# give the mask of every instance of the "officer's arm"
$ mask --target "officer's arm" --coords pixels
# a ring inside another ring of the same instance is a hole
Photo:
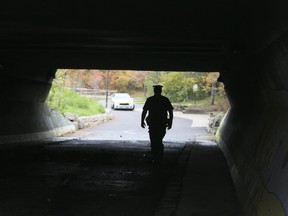
[[[173,110],[171,109],[169,110],[168,111],[169,115],[169,119],[167,127],[168,130],[172,128],[173,118]]]
[[[146,124],[145,123],[145,119],[147,112],[147,110],[145,109],[143,109],[141,117],[141,127],[144,128],[145,128]]]

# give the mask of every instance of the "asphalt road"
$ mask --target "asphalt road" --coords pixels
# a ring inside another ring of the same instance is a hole
[[[82,130],[67,136],[79,139],[92,140],[130,140],[149,141],[148,128],[143,129],[140,125],[142,106],[142,104],[137,104],[134,111],[128,110],[111,110],[111,112],[114,116],[112,120],[95,127]],[[189,116],[189,114],[185,115],[186,114],[177,115],[177,112],[174,112],[174,118],[173,125],[172,129],[168,130],[164,139],[164,142],[191,142],[195,141],[197,137],[202,136],[208,134],[206,128],[208,117],[207,115],[199,115]],[[205,121],[205,123],[199,124],[200,121]],[[193,124],[197,120],[197,125]]]

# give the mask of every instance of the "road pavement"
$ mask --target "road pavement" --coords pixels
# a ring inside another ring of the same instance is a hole
[[[137,105],[134,111],[120,110],[109,110],[113,115],[113,119],[110,121],[97,126],[91,128],[87,128],[72,134],[65,135],[65,137],[70,138],[86,140],[131,140],[148,141],[149,139],[148,128],[142,129],[140,123],[141,117],[142,105]],[[178,111],[174,111],[174,118],[172,130],[168,130],[164,139],[164,142],[191,142],[196,141],[197,137],[206,136],[212,136],[207,131],[208,120],[209,116],[205,114],[184,114]]]

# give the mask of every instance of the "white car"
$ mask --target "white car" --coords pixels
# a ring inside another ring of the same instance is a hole
[[[135,106],[134,101],[134,99],[130,97],[131,96],[127,93],[114,93],[111,99],[111,108],[114,109],[123,109],[134,110]]]

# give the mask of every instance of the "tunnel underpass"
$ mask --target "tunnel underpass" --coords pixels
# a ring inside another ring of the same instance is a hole
[[[115,215],[223,215],[243,215],[239,204],[226,162],[220,149],[213,142],[205,141],[196,143],[165,143],[165,157],[160,164],[153,164],[151,161],[149,141],[115,141],[69,140],[35,145],[1,148],[1,173],[0,177],[1,185],[0,207],[2,215]]]
[[[51,1],[44,3],[28,1],[4,1],[0,11],[0,69],[1,75],[0,84],[1,114],[0,137],[3,173],[14,175],[14,179],[21,179],[21,172],[26,171],[13,166],[18,163],[13,154],[24,157],[29,148],[26,144],[44,139],[58,136],[71,130],[71,125],[56,112],[44,104],[48,94],[57,68],[86,68],[191,71],[219,71],[221,75],[219,81],[223,82],[231,106],[217,134],[217,143],[224,155],[231,174],[238,198],[245,215],[252,216],[273,215],[277,216],[288,215],[287,174],[287,46],[287,2],[283,0],[272,1],[241,1],[235,0],[175,2],[171,1],[94,1],[89,0],[78,2]],[[27,166],[32,172],[37,172],[38,166]],[[7,208],[8,214],[12,207],[7,202]],[[16,180],[14,195],[18,195]],[[19,205],[25,201],[25,197],[18,201]],[[40,155],[39,160],[45,160],[44,154]],[[20,141],[20,146],[11,144]],[[7,150],[13,155],[9,159]],[[11,145],[8,150],[1,148]],[[4,166],[4,162],[9,162],[9,166]],[[2,206],[9,197],[4,199]]]

